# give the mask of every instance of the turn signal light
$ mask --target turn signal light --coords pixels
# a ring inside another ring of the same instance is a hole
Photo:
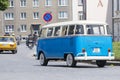
[[[10,44],[10,46],[14,46],[14,44]]]

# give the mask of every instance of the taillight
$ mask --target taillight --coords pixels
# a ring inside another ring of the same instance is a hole
[[[82,52],[83,53],[87,52],[86,51],[83,47]]]
[[[108,52],[111,52],[110,48],[108,48]]]

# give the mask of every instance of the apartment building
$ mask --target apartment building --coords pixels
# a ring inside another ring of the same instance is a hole
[[[2,24],[0,24],[3,31],[0,31],[0,33],[1,35],[7,32],[11,34],[14,33],[16,37],[18,36],[22,36],[23,40],[24,39],[31,33],[37,32],[38,33],[41,27],[44,25],[57,22],[69,21],[76,20],[93,20],[104,21],[110,24],[111,26],[112,15],[111,13],[112,9],[110,9],[112,4],[112,0],[8,0],[10,1],[10,5],[8,9],[1,13],[0,14],[1,15],[3,20],[0,23]]]
[[[53,0],[8,0],[10,1],[10,5],[8,9],[2,13],[1,14],[3,17],[4,15],[3,21],[0,22],[4,25],[1,25],[1,28],[3,28],[3,31],[0,31],[1,32],[0,34],[3,34],[7,32],[11,34],[12,33],[16,34],[14,35],[16,36],[20,36],[20,34],[23,38],[24,39],[29,34],[34,32],[38,32],[40,30],[41,26],[52,23],[66,21],[74,20],[78,20],[85,19],[85,15],[83,15],[83,11],[85,14],[85,11],[83,9],[83,5],[85,1],[85,0]],[[75,14],[79,15],[75,18],[73,14],[73,9]],[[74,8],[73,7],[77,8],[77,12]]]

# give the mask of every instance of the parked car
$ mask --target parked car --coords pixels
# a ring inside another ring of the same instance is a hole
[[[14,54],[17,53],[17,44],[16,40],[14,36],[0,36],[0,53],[4,51],[10,51]]]

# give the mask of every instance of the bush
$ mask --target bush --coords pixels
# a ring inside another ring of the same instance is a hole
[[[120,60],[120,42],[113,42],[113,51],[115,54],[115,60]]]

